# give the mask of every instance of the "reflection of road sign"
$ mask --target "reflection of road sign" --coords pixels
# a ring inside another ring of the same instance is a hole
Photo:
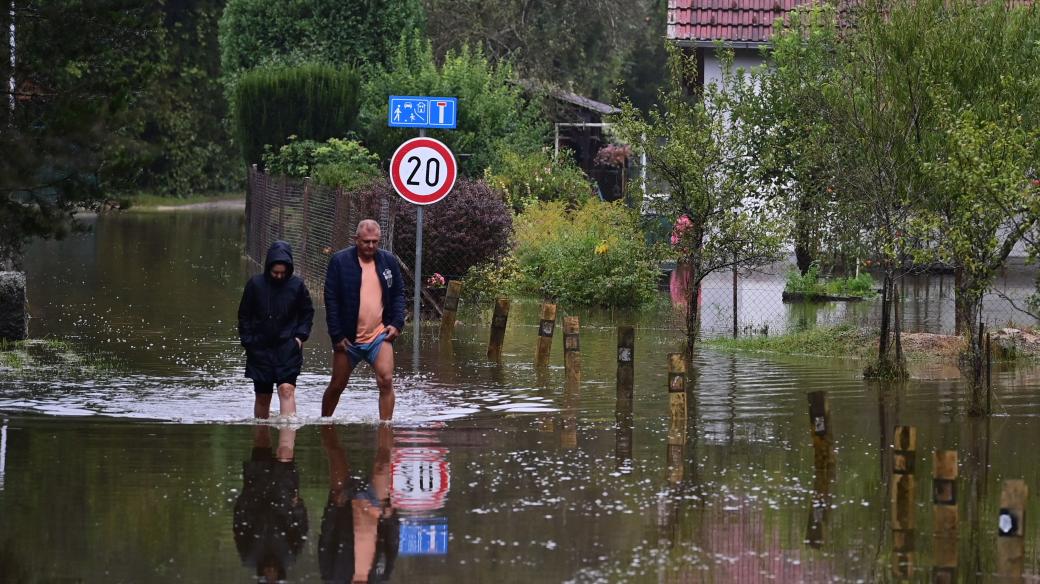
[[[393,187],[398,194],[410,202],[421,205],[432,204],[442,199],[449,193],[455,182],[457,171],[454,155],[446,145],[432,138],[420,137],[406,141],[397,149],[391,159],[390,176]]]
[[[447,518],[441,517],[426,518],[412,517],[403,517],[400,525],[399,548],[399,554],[403,556],[422,555],[447,555],[449,534]]]
[[[448,97],[389,96],[388,125],[394,127],[429,128],[452,129],[456,127],[457,119],[457,98]]]
[[[443,508],[446,496],[450,488],[450,470],[446,458],[447,450],[442,447],[395,447],[392,463],[391,501],[394,507],[406,512],[429,511]]]

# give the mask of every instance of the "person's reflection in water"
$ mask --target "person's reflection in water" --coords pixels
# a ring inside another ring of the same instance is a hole
[[[308,519],[304,502],[299,493],[299,476],[294,460],[295,429],[279,428],[277,448],[272,448],[269,426],[255,426],[254,431],[253,447],[250,459],[243,463],[243,488],[235,503],[233,527],[236,546],[243,565],[254,568],[258,582],[282,582],[286,580],[287,570],[302,549],[308,530]]]
[[[389,425],[379,425],[376,455],[370,480],[360,479],[351,475],[346,453],[339,440],[335,426],[322,427],[322,444],[328,458],[330,486],[328,500],[322,521],[318,553],[319,565],[322,578],[325,582],[350,582],[355,583],[388,581],[398,554],[399,544],[400,519],[390,500],[391,474],[390,465],[393,431]]]

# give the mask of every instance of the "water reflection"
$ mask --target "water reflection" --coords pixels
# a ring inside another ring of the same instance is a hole
[[[296,429],[280,428],[276,445],[272,446],[269,426],[259,425],[253,429],[253,445],[250,458],[242,464],[242,489],[234,504],[233,527],[235,544],[242,563],[254,570],[258,582],[281,582],[286,580],[288,570],[300,555],[308,532],[308,519],[306,507],[300,495],[300,480],[294,457]]]
[[[393,445],[393,431],[391,426],[382,423],[378,429],[375,458],[371,472],[366,474],[352,473],[346,451],[340,441],[336,427],[329,425],[321,427],[321,443],[326,455],[329,471],[329,490],[321,526],[318,548],[318,558],[322,580],[329,582],[367,582],[384,581],[390,578],[398,555],[400,540],[400,519],[391,499],[391,452]]]

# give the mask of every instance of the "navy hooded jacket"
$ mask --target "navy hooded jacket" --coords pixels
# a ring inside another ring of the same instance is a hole
[[[238,311],[238,328],[241,342],[247,351],[246,376],[259,382],[278,382],[295,379],[303,359],[295,340],[306,341],[311,331],[314,313],[312,301],[303,280],[294,274],[291,245],[283,241],[275,241],[268,250],[263,273],[253,276],[246,284]],[[287,277],[281,281],[276,281],[270,277],[270,269],[276,263],[284,263],[288,269]]]
[[[362,271],[358,258],[356,246],[351,246],[334,254],[330,260],[327,270],[324,292],[328,332],[334,345],[345,338],[352,343],[356,341],[357,325],[360,303],[360,295]],[[376,271],[382,291],[383,313],[382,323],[387,326],[393,326],[399,331],[404,330],[405,300],[404,285],[399,263],[392,254],[383,250],[377,250],[375,257]]]

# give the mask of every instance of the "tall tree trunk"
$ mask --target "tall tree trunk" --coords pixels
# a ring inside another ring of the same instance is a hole
[[[963,278],[957,289],[957,298],[958,308],[963,310],[962,332],[966,338],[965,348],[959,359],[959,367],[963,377],[967,380],[970,399],[968,410],[969,415],[977,416],[986,414],[983,378],[984,368],[984,352],[981,339],[982,331],[980,325],[982,302],[982,294],[973,290],[966,284],[967,278]]]
[[[893,282],[894,331],[895,363],[897,367],[903,368],[904,358],[901,341],[901,331],[902,309],[901,305],[902,301],[902,291],[899,283]]]
[[[964,284],[964,268],[957,266],[954,272],[955,320],[955,334],[960,335],[966,330],[965,326],[970,324],[971,319],[970,312],[970,308],[965,303],[967,289]]]
[[[699,336],[700,323],[699,298],[701,271],[701,263],[699,259],[690,261],[690,284],[687,292],[686,339],[685,356],[688,360],[692,358],[695,346]]]
[[[805,275],[813,262],[817,259],[819,251],[819,238],[816,232],[818,227],[814,206],[807,197],[802,196],[798,204],[799,211],[795,221],[794,231],[796,264],[801,274]]]
[[[887,360],[889,348],[889,329],[891,302],[891,278],[887,275],[883,279],[882,296],[882,305],[878,349],[878,358],[880,364]]]

